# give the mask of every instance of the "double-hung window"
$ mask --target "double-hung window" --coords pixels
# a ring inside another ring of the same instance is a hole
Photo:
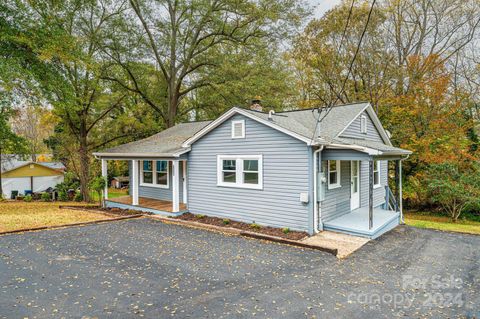
[[[341,187],[340,180],[340,161],[338,160],[329,160],[327,165],[328,167],[328,188],[331,189]]]
[[[217,155],[217,185],[221,186],[242,188],[263,189],[263,172],[262,155]]]
[[[142,161],[141,170],[141,186],[149,186],[163,188],[169,188],[169,168],[168,161],[164,160],[157,161]]]
[[[380,179],[380,162],[378,161],[374,161],[374,171],[373,173],[374,187],[379,187],[381,186]]]

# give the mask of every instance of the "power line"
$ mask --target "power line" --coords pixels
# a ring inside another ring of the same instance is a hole
[[[354,63],[357,57],[361,47],[362,42],[367,30],[368,26],[370,22],[373,11],[376,1],[377,0],[373,0],[370,8],[365,26],[363,30],[355,51],[353,58],[350,63],[347,74],[344,80],[339,94],[337,94],[337,97],[333,103],[326,107],[327,109],[325,114],[321,115],[322,111],[326,108],[324,107],[321,112],[319,107],[318,112],[319,114],[314,132],[313,133],[311,141],[313,142],[319,123],[328,115],[333,107],[338,101],[340,96],[344,93],[346,84],[351,73],[353,68]],[[355,0],[352,0],[352,7],[353,9],[353,4]],[[347,24],[347,26],[349,22],[349,18]],[[347,29],[345,28],[344,32]],[[350,19],[350,13],[349,16]],[[343,40],[343,35],[342,38]]]

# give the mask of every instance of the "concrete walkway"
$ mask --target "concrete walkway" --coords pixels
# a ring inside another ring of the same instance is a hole
[[[312,245],[316,245],[333,249],[338,249],[337,258],[344,258],[351,254],[357,250],[369,241],[369,239],[361,237],[353,236],[339,233],[328,231],[323,231],[313,236],[309,237],[302,240],[302,242]]]

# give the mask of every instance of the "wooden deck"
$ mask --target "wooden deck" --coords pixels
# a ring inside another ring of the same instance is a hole
[[[139,205],[135,207],[142,207],[167,212],[172,212],[173,210],[172,206],[173,206],[171,201],[166,201],[148,198],[143,197],[139,197]],[[132,205],[132,196],[122,196],[116,198],[108,199],[108,201],[119,203],[127,205]],[[183,203],[178,204],[181,212],[187,209],[186,205]]]

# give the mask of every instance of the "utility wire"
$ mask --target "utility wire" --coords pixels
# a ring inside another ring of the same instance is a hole
[[[355,61],[357,57],[359,52],[370,21],[376,1],[377,0],[373,0],[370,8],[365,26],[363,30],[358,44],[354,55],[349,66],[347,74],[343,82],[340,92],[334,102],[329,104],[327,107],[322,108],[318,107],[318,113],[319,113],[316,125],[311,140],[313,142],[319,123],[328,115],[333,107],[338,101],[340,96],[344,93],[346,84],[351,73]],[[351,15],[351,11],[350,10],[346,26],[344,30],[344,35],[348,25]],[[327,109],[325,113],[322,117],[323,110],[326,108]],[[352,3],[351,10],[353,9],[353,5],[355,0],[353,0]],[[344,38],[342,35],[342,40]],[[342,45],[342,42],[339,44]]]

